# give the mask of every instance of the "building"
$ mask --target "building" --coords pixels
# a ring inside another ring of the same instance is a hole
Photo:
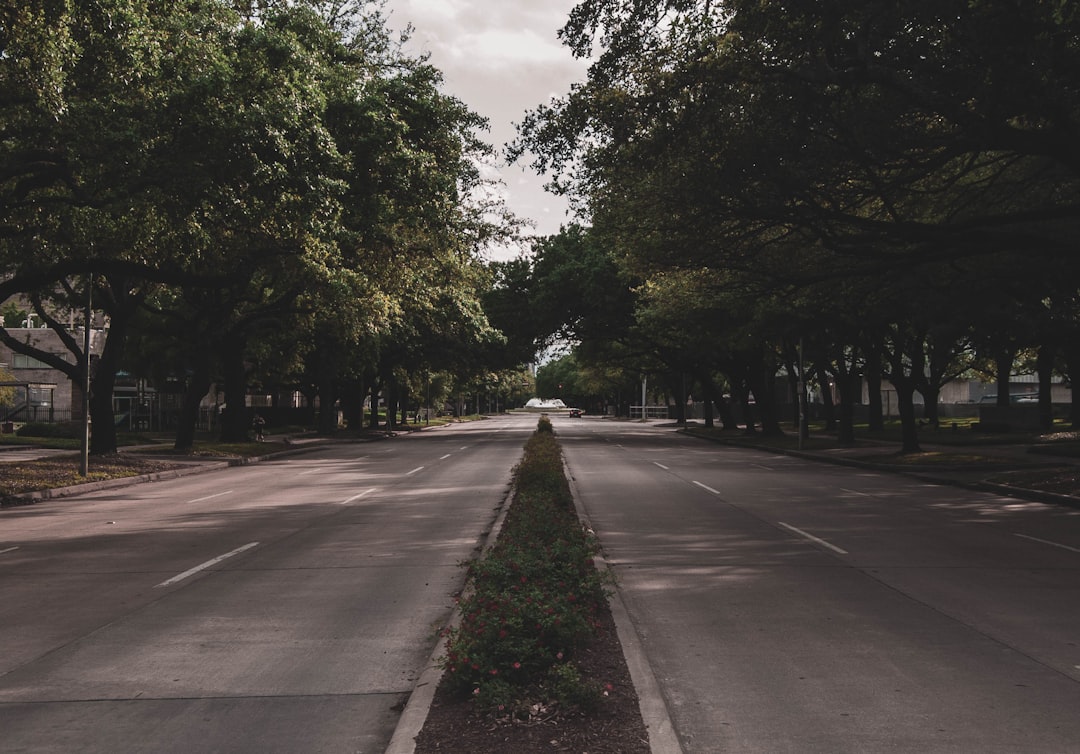
[[[15,352],[0,342],[0,364],[12,379],[3,381],[12,391],[4,391],[4,405],[0,405],[0,419],[7,421],[19,421],[64,422],[82,418],[82,389],[64,373],[35,358]],[[57,356],[74,365],[75,357],[66,347],[57,333],[46,326],[34,327],[32,315],[18,327],[7,327],[9,334],[43,351]],[[100,329],[91,328],[91,355],[99,354],[104,342],[104,332]],[[74,327],[73,331],[80,344],[83,338],[83,327]]]

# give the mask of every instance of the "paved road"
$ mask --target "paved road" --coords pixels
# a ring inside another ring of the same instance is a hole
[[[578,494],[604,546],[686,752],[1080,752],[1080,512],[917,482],[908,478],[711,445],[658,427],[554,417]],[[520,416],[438,430],[378,443],[337,446],[289,459],[1,511],[0,526],[0,752],[382,752],[395,726],[400,705],[424,667],[463,573],[458,567],[490,525],[535,417]]]
[[[1078,752],[1080,742],[1080,511],[928,484],[898,476],[713,445],[649,426],[583,420],[555,422],[581,502],[599,536],[664,695],[685,752]]]
[[[427,662],[464,574],[457,563],[469,557],[506,494],[511,471],[536,420],[525,417],[441,429],[378,443],[339,445],[277,461],[0,511],[0,749],[4,752],[382,752],[390,739],[402,703]]]

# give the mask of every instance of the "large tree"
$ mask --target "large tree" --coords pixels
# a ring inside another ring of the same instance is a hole
[[[216,3],[137,3],[115,0],[109,2],[29,3],[4,7],[0,86],[4,95],[0,115],[0,263],[4,266],[3,298],[19,294],[40,302],[71,355],[64,357],[31,352],[2,331],[0,335],[9,346],[54,365],[80,383],[88,360],[80,341],[68,329],[67,309],[80,310],[88,289],[96,287],[95,305],[107,314],[110,327],[93,377],[91,413],[96,428],[90,451],[101,454],[115,450],[111,399],[112,385],[139,300],[159,284],[212,276],[212,272],[187,265],[189,249],[172,242],[175,212],[191,197],[177,175],[185,174],[191,157],[176,150],[171,137],[180,114],[164,107],[196,72],[213,66],[231,18],[229,10]]]

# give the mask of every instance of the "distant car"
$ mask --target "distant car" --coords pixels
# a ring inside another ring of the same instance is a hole
[[[569,418],[581,418],[585,412],[581,409],[577,408],[570,408],[568,414]]]

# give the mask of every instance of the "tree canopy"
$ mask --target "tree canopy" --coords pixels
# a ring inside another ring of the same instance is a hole
[[[34,0],[0,10],[0,260],[4,266],[0,298],[22,297],[59,333],[70,354],[43,353],[2,329],[0,336],[10,348],[42,359],[77,380],[88,364],[64,312],[80,307],[88,294],[109,319],[105,349],[94,365],[94,453],[114,451],[111,387],[120,368],[160,379],[166,372],[200,397],[215,380],[226,392],[225,439],[242,439],[248,427],[244,405],[249,380],[310,386],[326,408],[324,429],[336,429],[334,405],[365,376],[432,368],[419,354],[437,352],[466,371],[481,369],[464,354],[498,338],[481,308],[484,245],[514,233],[518,222],[485,193],[479,166],[492,152],[477,135],[487,124],[462,103],[441,91],[441,74],[423,58],[408,55],[388,29],[380,5],[338,0],[235,4],[219,0],[137,3],[130,0]],[[191,432],[180,432],[177,445],[190,444]],[[434,348],[450,341],[460,350]]]
[[[994,315],[1012,302],[1072,301],[1077,290],[1080,182],[1076,146],[1080,128],[1080,13],[1067,2],[947,1],[788,4],[734,0],[672,0],[651,4],[617,0],[584,0],[575,7],[561,35],[573,51],[595,58],[586,82],[529,114],[520,130],[517,153],[532,152],[556,189],[576,197],[594,239],[625,274],[645,280],[649,296],[639,301],[639,312],[655,319],[660,298],[688,299],[672,279],[703,281],[682,322],[709,343],[693,350],[731,374],[751,354],[770,373],[785,362],[793,338],[813,339],[820,364],[838,370],[836,355],[861,373],[884,369],[909,403],[908,380],[927,391],[929,331],[912,324],[931,312],[948,313],[954,344],[978,341],[971,333],[1020,324]],[[1016,341],[1042,346],[1042,333],[1017,331]],[[732,348],[741,333],[756,340],[753,349]],[[914,433],[906,434],[905,446],[917,447]],[[754,390],[761,405],[768,384]],[[860,327],[852,328],[852,311],[859,311]],[[936,328],[937,354],[944,330]]]

